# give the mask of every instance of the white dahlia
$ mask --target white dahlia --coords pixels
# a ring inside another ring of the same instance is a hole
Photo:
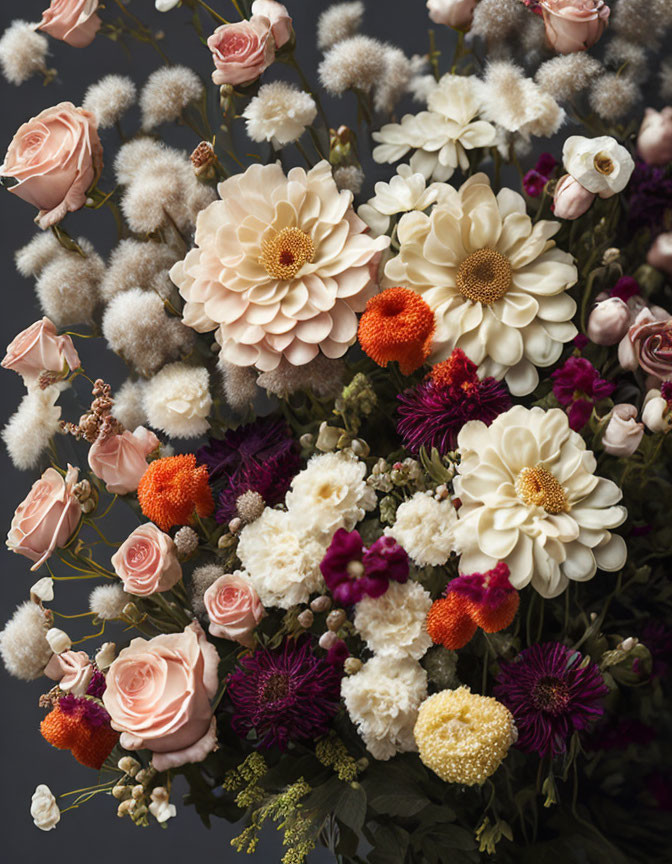
[[[387,237],[374,238],[365,233],[366,225],[353,213],[351,192],[338,190],[326,160],[309,171],[294,167],[286,177],[279,164],[250,166],[245,172],[223,181],[218,188],[220,198],[198,214],[195,238],[196,247],[171,269],[171,277],[185,300],[183,322],[201,333],[216,329],[224,360],[239,366],[255,366],[262,371],[274,370],[284,357],[296,367],[310,362],[321,350],[327,357],[341,357],[357,337],[357,316],[376,289],[375,275],[378,258],[390,241]]]
[[[570,429],[567,415],[562,410],[515,407],[500,415],[488,428],[480,421],[470,421],[460,431],[457,442],[462,457],[453,486],[461,502],[455,534],[462,550],[461,568],[464,572],[485,571],[501,560],[509,566],[513,587],[521,589],[530,583],[545,598],[555,597],[565,590],[570,580],[587,581],[595,575],[597,569],[616,571],[623,567],[626,559],[626,547],[623,538],[609,532],[624,522],[628,511],[622,506],[616,506],[623,494],[613,481],[595,476],[596,460],[581,436]]]
[[[463,76],[447,74],[430,91],[427,98],[428,111],[405,115],[399,123],[386,124],[377,132],[373,132],[373,139],[380,144],[374,148],[373,157],[378,163],[392,163],[404,157],[410,150],[414,151],[409,162],[413,171],[440,181],[448,180],[459,166],[463,171],[470,167],[466,150],[493,145],[496,137],[495,127],[487,121],[477,119],[483,105],[483,83],[474,76]]]
[[[427,631],[426,623],[427,615],[432,604],[431,595],[417,582],[409,581],[405,583],[391,582],[386,592],[380,597],[365,596],[356,606],[354,625],[359,634],[366,642],[368,647],[377,655],[399,658],[410,657],[415,660],[420,660],[432,645],[432,640]]]
[[[505,379],[513,395],[529,394],[538,384],[537,366],[548,367],[559,359],[564,344],[578,333],[571,320],[577,306],[566,292],[577,280],[577,271],[571,255],[556,248],[552,238],[561,228],[560,222],[543,220],[533,223],[527,214],[524,199],[511,189],[502,189],[496,197],[485,174],[475,174],[457,190],[448,187],[430,214],[415,212],[403,215],[398,225],[400,251],[384,268],[390,284],[408,286],[419,293],[435,313],[436,327],[430,360],[436,362],[446,359],[457,346],[479,367],[479,375]]]

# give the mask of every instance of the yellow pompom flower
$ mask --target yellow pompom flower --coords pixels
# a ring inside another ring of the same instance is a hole
[[[427,698],[420,707],[414,733],[422,762],[442,779],[448,782],[470,785],[480,784],[496,771],[517,737],[513,716],[505,706],[493,698],[471,693],[469,687],[463,686],[455,690],[444,690]]]

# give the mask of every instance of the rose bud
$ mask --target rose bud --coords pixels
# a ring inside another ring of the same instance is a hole
[[[672,162],[672,106],[664,107],[660,113],[652,108],[646,108],[645,116],[639,131],[637,142],[637,150],[642,159],[649,165],[661,166]]]
[[[667,433],[672,427],[672,411],[668,402],[662,395],[660,389],[653,389],[648,391],[645,398],[642,410],[642,420],[645,426],[653,433],[663,432]]]
[[[434,23],[446,25],[461,30],[468,30],[471,26],[473,15],[477,0],[427,0],[427,6],[430,18]]]
[[[614,345],[620,341],[626,333],[630,324],[630,311],[626,303],[618,297],[612,297],[598,302],[590,314],[587,326],[587,335],[593,343],[606,346]]]
[[[662,271],[672,277],[672,232],[660,234],[650,248],[647,257],[648,264],[657,269]]]
[[[591,207],[596,195],[587,190],[575,179],[571,175],[567,174],[560,179],[556,188],[554,197],[553,210],[555,216],[562,219],[575,220],[584,214]]]
[[[161,446],[155,434],[144,427],[139,427],[133,432],[126,430],[120,434],[98,437],[90,448],[88,457],[89,465],[93,473],[106,484],[107,491],[113,494],[124,495],[137,490],[139,483],[147,468],[147,457]]]
[[[289,15],[287,8],[277,0],[254,0],[251,9],[252,16],[264,16],[270,20],[271,30],[278,50],[287,43],[291,39],[293,32],[292,19]]]
[[[98,0],[51,0],[49,8],[42,13],[42,19],[36,28],[47,33],[52,37],[65,42],[73,47],[86,47],[91,43],[103,23],[97,13],[99,5]]]
[[[586,50],[593,46],[602,36],[610,14],[610,10],[603,0],[540,0],[546,31],[547,40],[551,48],[558,53],[565,54]]]
[[[610,419],[603,436],[602,443],[604,450],[612,455],[623,457],[627,457],[633,454],[637,449],[644,433],[644,424],[636,421],[637,409],[631,404],[623,403],[614,406]]]
[[[267,17],[255,15],[249,20],[243,20],[237,23],[220,25],[207,40],[207,46],[210,50],[215,68],[212,74],[213,83],[220,85],[226,84],[235,86],[251,84],[274,62],[276,45],[270,21]]]

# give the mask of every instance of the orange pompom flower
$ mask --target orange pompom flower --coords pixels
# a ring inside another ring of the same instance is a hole
[[[56,748],[70,750],[77,761],[86,766],[99,770],[117,743],[120,734],[111,728],[109,714],[97,700],[68,695],[62,697],[41,723],[40,730],[45,740]]]
[[[190,524],[193,520],[194,512],[201,517],[208,517],[214,511],[214,501],[208,481],[208,468],[204,465],[198,465],[194,454],[187,454],[158,459],[150,464],[140,481],[137,492],[139,501],[143,514],[165,532],[173,526]]]
[[[435,644],[440,644],[450,650],[456,650],[463,647],[469,642],[476,632],[477,626],[471,618],[467,610],[468,605],[464,598],[452,593],[435,601],[429,611],[426,624],[428,633]]]
[[[434,313],[420,295],[411,289],[396,287],[384,290],[369,300],[359,324],[358,336],[361,347],[370,358],[379,365],[385,367],[389,361],[397,361],[403,374],[410,374],[421,366],[428,357],[435,328]]]
[[[462,349],[456,348],[447,359],[433,366],[429,376],[436,387],[468,392],[480,384],[477,372],[477,365],[468,358]]]

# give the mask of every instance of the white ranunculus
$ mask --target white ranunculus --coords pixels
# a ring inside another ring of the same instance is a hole
[[[426,209],[439,199],[441,183],[432,183],[428,188],[424,175],[420,173],[414,173],[409,164],[400,164],[397,169],[397,174],[388,182],[377,182],[374,187],[375,195],[358,209],[358,215],[377,234],[383,234],[388,231],[390,216],[415,210],[422,211]]]
[[[626,148],[619,144],[613,137],[603,136],[588,138],[581,136],[572,136],[565,140],[563,148],[563,160],[566,171],[587,190],[604,198],[608,198],[622,191],[628,183],[635,166],[634,160]]]
[[[36,788],[31,799],[31,805],[30,812],[35,825],[41,830],[46,831],[52,830],[60,820],[61,815],[55,797],[47,785],[40,783]]]

